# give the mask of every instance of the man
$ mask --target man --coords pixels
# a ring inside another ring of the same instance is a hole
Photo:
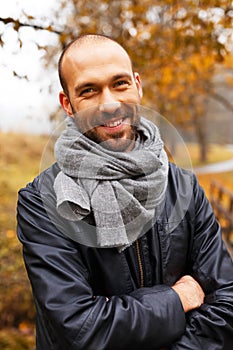
[[[118,349],[220,349],[231,350],[233,341],[233,269],[232,262],[222,242],[221,231],[210,206],[193,174],[168,163],[157,128],[150,122],[140,117],[139,106],[142,96],[142,88],[139,73],[134,73],[129,56],[121,46],[110,38],[98,35],[85,35],[76,39],[63,51],[59,63],[59,74],[63,90],[60,94],[60,102],[67,116],[67,127],[58,140],[55,149],[57,162],[19,192],[18,209],[18,236],[23,245],[25,263],[32,286],[37,312],[37,350]]]

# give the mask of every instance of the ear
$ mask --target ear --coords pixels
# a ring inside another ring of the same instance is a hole
[[[136,85],[138,90],[139,96],[141,98],[143,97],[143,93],[141,81],[139,74],[136,72],[135,71],[134,76]]]
[[[65,91],[61,91],[59,94],[59,100],[62,107],[64,111],[68,116],[73,117],[72,107],[71,106],[70,101],[66,94],[63,92]]]

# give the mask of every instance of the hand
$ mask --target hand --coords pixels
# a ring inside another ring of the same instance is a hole
[[[177,293],[179,296],[185,313],[201,306],[204,302],[204,298],[205,296],[203,291],[201,287],[197,281],[192,277],[188,275],[186,275],[179,279],[172,287]]]

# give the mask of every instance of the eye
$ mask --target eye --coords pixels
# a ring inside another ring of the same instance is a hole
[[[114,85],[116,87],[124,87],[129,85],[129,82],[126,80],[121,80],[117,81]]]
[[[89,88],[86,88],[80,92],[80,96],[89,96],[95,93],[96,90],[92,87],[87,87]]]

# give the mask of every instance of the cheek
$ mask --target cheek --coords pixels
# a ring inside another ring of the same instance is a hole
[[[85,100],[77,103],[76,102],[75,109],[78,113],[80,116],[80,118],[87,120],[91,120],[98,110],[99,107],[98,102],[93,99],[89,100]]]
[[[140,98],[140,93],[136,87],[135,88],[135,89],[129,93],[128,98],[129,103],[131,100],[131,103],[135,103],[136,104],[140,103],[141,97]]]
[[[96,107],[95,109],[91,108],[85,108],[81,110],[75,115],[75,118],[76,124],[80,132],[84,133],[93,128],[96,124],[96,115],[97,117]]]
[[[80,132],[82,132],[82,133],[86,132],[89,127],[88,128],[88,123],[87,119],[83,116],[77,115],[75,117],[76,124]]]

